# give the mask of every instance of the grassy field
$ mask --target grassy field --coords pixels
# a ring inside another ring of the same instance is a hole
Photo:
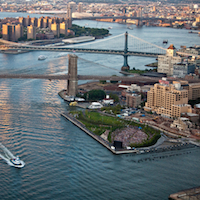
[[[108,141],[112,143],[111,138],[111,134],[117,129],[122,129],[129,126],[134,126],[141,127],[143,132],[144,132],[148,135],[147,140],[144,141],[140,144],[132,144],[130,145],[136,147],[140,147],[149,146],[155,144],[158,139],[159,139],[160,135],[160,131],[158,131],[148,126],[131,121],[126,120],[116,117],[107,116],[94,111],[90,111],[87,110],[83,111],[72,111],[71,113],[80,121],[85,125],[87,129],[91,131],[95,134],[100,136],[102,134],[107,130],[109,130]]]

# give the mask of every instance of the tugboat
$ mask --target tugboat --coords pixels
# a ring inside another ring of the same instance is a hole
[[[12,165],[13,166],[17,168],[21,168],[24,167],[25,163],[21,160],[20,160],[18,156],[17,157],[11,158],[10,161]]]

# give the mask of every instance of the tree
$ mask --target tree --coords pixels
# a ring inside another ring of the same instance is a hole
[[[106,94],[103,90],[92,90],[84,94],[84,97],[85,99],[90,101],[91,100],[101,100],[105,98]]]
[[[106,80],[101,80],[99,81],[101,84],[105,84],[106,82]]]
[[[112,100],[113,98],[115,103],[119,102],[119,98],[118,95],[111,93],[110,92],[109,96]]]
[[[119,82],[117,81],[111,80],[111,81],[109,82],[114,84]],[[112,75],[115,76],[117,75]]]

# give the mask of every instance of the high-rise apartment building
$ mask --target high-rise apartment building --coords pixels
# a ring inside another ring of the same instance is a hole
[[[23,26],[25,26],[25,18],[23,17],[19,17],[19,23]]]
[[[81,1],[78,5],[78,12],[81,13],[83,12],[83,3]]]
[[[4,40],[13,41],[15,41],[15,25],[7,24],[3,24],[2,27],[2,36]]]
[[[189,100],[195,100],[199,98],[200,98],[200,83],[192,83],[190,84],[189,85]]]
[[[16,41],[24,35],[24,27],[20,24],[19,24],[15,26],[15,37]]]
[[[37,27],[38,23],[37,25],[38,19],[34,17],[35,18],[31,18],[30,26],[31,25],[32,25],[36,27]]]
[[[43,17],[40,17],[38,20],[38,26],[36,27],[43,28]]]
[[[147,111],[151,111],[166,117],[172,118],[173,117],[180,117],[182,112],[183,113],[192,113],[192,110],[191,105],[188,104],[188,90],[181,87],[181,82],[175,81],[173,81],[173,84],[168,84],[170,83],[166,80],[164,79],[159,81],[159,83],[155,84],[154,87],[150,89],[151,90],[147,92],[147,101],[144,108]]]
[[[66,22],[62,22],[61,24],[60,22],[60,34],[64,34],[66,37],[68,35],[68,31],[67,33],[68,28],[68,24]]]
[[[53,18],[49,18],[48,21],[48,27],[51,28],[51,24],[55,23],[54,22],[54,19]]]
[[[70,18],[71,20],[72,16],[72,10],[68,5],[67,9],[67,13],[66,18]]]
[[[72,9],[71,10],[72,13],[76,11],[76,3],[72,1],[73,2],[69,2],[68,5],[68,7]]]
[[[66,18],[65,21],[67,24],[69,29],[70,28],[72,27],[72,18]]]
[[[54,36],[59,37],[60,37],[60,24],[54,23],[52,24],[51,25],[51,29],[54,35]]]
[[[173,65],[177,63],[180,63],[182,60],[180,56],[176,56],[176,50],[173,44],[171,44],[167,50],[167,51],[166,55],[159,55],[158,58],[158,65],[157,72],[162,73],[164,73],[168,75],[168,76],[172,76],[173,74]]]
[[[31,25],[27,27],[27,39],[34,39],[35,41],[36,37],[36,27]]]
[[[26,19],[25,17],[25,27],[29,26],[31,23],[31,17],[30,19],[29,14]]]
[[[45,17],[43,20],[43,26],[41,27],[46,28],[48,27],[48,17]]]

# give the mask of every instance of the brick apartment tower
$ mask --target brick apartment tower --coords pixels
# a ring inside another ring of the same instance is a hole
[[[77,56],[73,54],[69,54],[68,57],[68,72],[69,78],[67,82],[67,92],[69,96],[76,96],[77,92],[78,92],[78,86],[77,69],[77,62],[78,56]]]
[[[32,39],[36,40],[36,27],[31,25],[27,27],[27,39]]]
[[[3,24],[2,27],[2,36],[4,40],[13,41],[15,41],[15,25],[14,25],[7,23],[8,24]]]
[[[15,37],[16,41],[23,36],[24,32],[24,30],[22,29],[24,29],[22,25],[20,24],[19,24],[15,26]]]

